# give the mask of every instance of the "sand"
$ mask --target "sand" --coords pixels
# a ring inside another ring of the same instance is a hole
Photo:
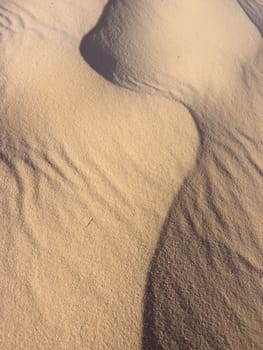
[[[1,224],[0,267],[0,349],[11,350],[38,349],[75,350],[86,349],[245,349],[263,349],[263,201],[263,123],[262,119],[263,71],[263,0],[166,0],[160,1],[140,0],[68,0],[50,1],[24,0],[10,1],[0,0],[1,89],[0,120],[0,210]]]

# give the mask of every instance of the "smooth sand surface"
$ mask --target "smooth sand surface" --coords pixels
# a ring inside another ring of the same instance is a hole
[[[263,4],[262,0],[108,0],[66,0],[52,1],[24,0],[10,1],[0,0],[0,85],[1,89],[0,120],[0,211],[1,223],[0,268],[0,349],[8,350],[135,349],[201,349],[263,349],[263,179],[263,85]]]

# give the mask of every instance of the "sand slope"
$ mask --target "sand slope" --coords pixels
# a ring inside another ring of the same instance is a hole
[[[0,292],[1,296],[0,349],[263,349],[263,304],[262,177],[263,173],[262,80],[262,1],[196,0],[153,2],[149,0],[74,1],[41,2],[34,0],[0,1],[1,45],[0,189],[1,243],[0,249],[1,269]]]
[[[1,315],[0,348],[6,349],[135,349],[140,347],[142,323],[143,295],[148,266],[156,245],[161,227],[174,196],[188,170],[193,166],[199,138],[189,112],[181,105],[155,97],[140,96],[116,87],[103,79],[86,64],[79,51],[81,36],[74,40],[75,32],[66,34],[66,27],[56,22],[51,27],[51,19],[32,1],[22,9],[14,4],[3,4],[2,16],[24,19],[25,26],[17,33],[4,32],[4,46],[7,59],[2,59],[3,75],[1,114],[1,229]],[[82,8],[86,9],[87,23],[84,31],[89,30],[89,19],[97,7],[90,5]],[[30,23],[27,10],[35,15]],[[70,4],[64,3],[65,11],[71,9]]]
[[[197,124],[201,140],[197,163],[192,173],[185,181],[169,213],[149,272],[145,300],[143,349],[259,349],[263,348],[262,282],[263,272],[262,211],[263,129],[261,112],[262,104],[261,37],[236,2],[203,1],[167,2],[163,5],[136,1],[131,7],[128,2],[111,1],[95,30],[84,39],[83,52],[88,62],[100,73],[112,81],[129,88],[159,94],[175,100],[180,100],[188,106]],[[261,4],[244,4],[246,12],[255,24],[261,23]],[[146,51],[154,53],[145,61]],[[138,41],[139,30],[142,35]],[[130,45],[126,45],[128,36]]]
[[[257,27],[261,33],[262,35],[263,31],[263,26],[262,22],[263,12],[263,4],[262,0],[255,0],[251,1],[245,0],[238,0],[238,2],[249,18]]]

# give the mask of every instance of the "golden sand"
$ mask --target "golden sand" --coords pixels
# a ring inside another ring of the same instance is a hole
[[[1,88],[0,121],[0,231],[1,235],[0,256],[0,350],[87,350],[232,349],[263,350],[263,201],[263,118],[263,57],[262,42],[263,0],[108,0],[45,1],[31,0],[0,0],[0,84]]]

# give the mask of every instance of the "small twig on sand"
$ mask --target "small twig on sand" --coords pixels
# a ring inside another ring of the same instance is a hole
[[[93,218],[91,218],[87,225],[86,224],[85,229],[88,228],[88,227],[91,223],[93,220]]]

